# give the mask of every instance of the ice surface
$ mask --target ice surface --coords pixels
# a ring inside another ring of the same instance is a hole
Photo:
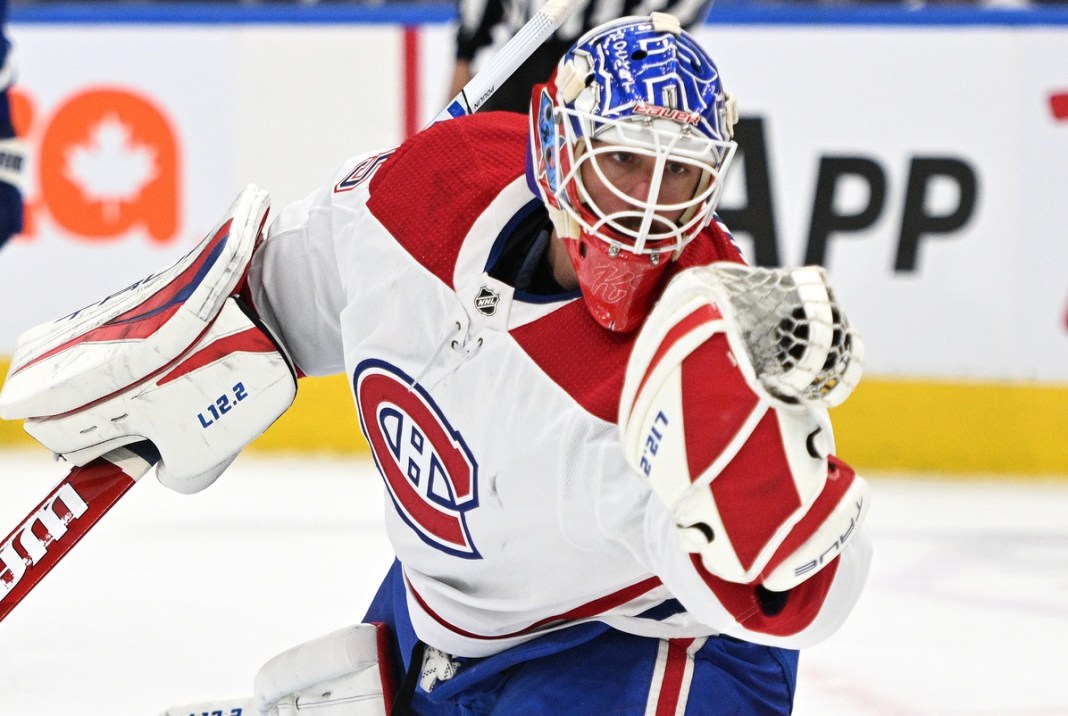
[[[382,530],[383,499],[379,480],[371,463],[358,460],[243,456],[217,484],[195,496],[169,492],[147,476],[0,625],[0,716],[151,716],[171,705],[215,697],[248,695],[256,669],[267,659],[290,646],[359,620],[392,556]],[[796,716],[868,715],[1068,715],[1068,481],[882,476],[872,478],[875,498],[871,519],[876,551],[868,589],[852,618],[833,639],[802,654]],[[6,535],[65,473],[41,451],[0,451],[0,533]]]

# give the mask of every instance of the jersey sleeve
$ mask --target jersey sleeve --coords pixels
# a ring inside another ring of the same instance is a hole
[[[344,371],[340,318],[345,299],[335,254],[334,241],[341,208],[335,205],[333,187],[325,187],[304,199],[284,208],[269,226],[265,241],[256,251],[249,274],[249,294],[256,311],[286,347],[299,370],[306,375],[325,375]]]
[[[838,556],[810,578],[787,592],[771,592],[756,584],[737,584],[720,579],[705,570],[699,557],[685,552],[675,543],[670,514],[655,497],[650,496],[645,522],[646,545],[653,570],[665,585],[696,619],[722,633],[751,642],[793,649],[805,648],[825,640],[839,629],[859,599],[869,570],[872,550],[870,539],[863,523]]]

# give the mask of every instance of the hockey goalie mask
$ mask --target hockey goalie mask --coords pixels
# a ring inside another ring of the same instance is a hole
[[[611,330],[625,332],[636,329],[650,309],[667,266],[711,220],[736,145],[732,138],[735,115],[732,101],[724,91],[715,64],[670,14],[653,13],[650,17],[629,17],[604,25],[586,34],[565,54],[548,83],[534,87],[531,111],[531,149],[534,177],[559,237],[564,238],[588,308],[599,323]]]

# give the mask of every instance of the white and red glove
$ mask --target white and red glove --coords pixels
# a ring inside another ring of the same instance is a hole
[[[292,403],[296,392],[296,373],[280,343],[237,298],[269,209],[269,196],[251,186],[240,194],[217,227],[195,248],[174,265],[69,316],[31,329],[20,337],[0,399],[0,418],[25,420],[25,429],[53,452],[80,467],[117,448],[144,441],[152,443],[161,458],[156,475],[162,484],[183,494],[203,490],[220,475],[245,445],[265,431]]]
[[[818,572],[840,553],[868,511],[868,484],[834,455],[834,439],[826,408],[844,401],[860,377],[862,346],[830,291],[823,270],[811,266],[791,271],[753,268],[735,264],[716,264],[684,271],[671,281],[638,337],[629,363],[620,409],[619,422],[626,459],[672,514],[679,547],[698,556],[705,570],[726,582],[761,585],[770,591],[787,591]]]

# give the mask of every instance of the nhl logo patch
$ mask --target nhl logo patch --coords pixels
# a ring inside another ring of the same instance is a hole
[[[482,314],[486,316],[493,316],[496,312],[500,299],[500,294],[483,285],[480,289],[479,293],[475,296],[474,301],[475,308]]]

